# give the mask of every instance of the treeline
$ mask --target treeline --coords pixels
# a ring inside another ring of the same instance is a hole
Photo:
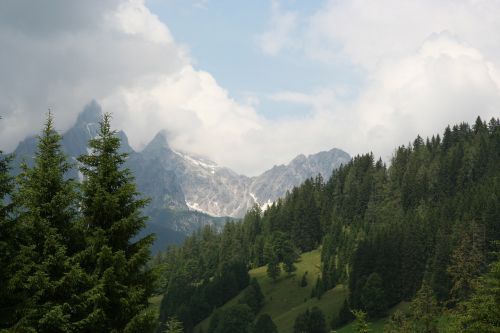
[[[207,284],[227,268],[227,263],[237,262],[250,268],[268,264],[268,274],[272,278],[282,270],[293,272],[293,258],[299,253],[322,246],[322,277],[316,282],[315,297],[338,284],[349,285],[350,294],[336,326],[352,319],[351,309],[363,310],[372,318],[385,315],[388,308],[404,300],[410,300],[427,285],[439,304],[448,307],[454,307],[471,295],[475,278],[486,272],[493,257],[489,254],[495,249],[493,241],[500,240],[500,119],[492,119],[487,123],[478,118],[473,126],[464,123],[446,128],[444,134],[425,139],[418,137],[410,144],[397,148],[389,166],[371,154],[357,156],[333,173],[332,177],[325,182],[320,176],[306,181],[262,212],[256,207],[249,211],[241,222],[228,222],[220,234],[208,226],[188,239],[181,247],[172,248],[155,259],[166,266],[162,288],[166,291],[162,311],[162,319],[178,315],[173,309],[182,305],[188,314],[195,311],[194,296],[180,298],[172,295],[170,286],[177,276],[184,276],[183,280],[192,290],[189,295],[195,295],[200,285]],[[191,328],[204,318],[191,316],[185,327]]]
[[[154,311],[148,310],[148,299],[154,288],[156,272],[146,267],[150,257],[149,249],[153,239],[151,235],[141,239],[134,238],[144,226],[145,218],[139,213],[148,201],[139,198],[132,176],[128,170],[121,168],[127,155],[119,153],[120,141],[110,127],[110,115],[104,115],[97,137],[89,142],[88,154],[78,158],[78,166],[85,180],[80,184],[66,176],[72,166],[61,150],[61,136],[54,130],[52,117],[50,113],[38,141],[38,147],[32,168],[22,164],[20,175],[13,179],[9,174],[12,156],[0,154],[0,332],[153,332],[158,324]]]

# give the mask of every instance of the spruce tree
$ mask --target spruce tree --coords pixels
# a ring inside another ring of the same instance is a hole
[[[421,287],[412,301],[410,305],[411,316],[412,320],[413,332],[429,333],[433,333],[437,332],[437,322],[439,318],[440,311],[438,307],[436,298],[432,289],[425,278]]]
[[[90,281],[72,255],[76,251],[75,222],[77,214],[75,183],[72,179],[65,179],[65,174],[71,167],[61,149],[61,137],[54,129],[52,116],[50,112],[41,135],[38,139],[38,149],[34,158],[34,165],[31,169],[24,163],[21,167],[22,171],[18,178],[19,188],[12,198],[18,209],[19,226],[22,231],[21,245],[15,259],[16,270],[8,286],[19,294],[19,304],[22,309],[18,314],[15,329],[22,331],[51,332],[65,332],[78,329],[78,323],[83,315],[80,310],[86,301],[82,293],[88,288]]]
[[[497,253],[498,259],[491,264],[489,272],[484,276],[475,281],[471,298],[459,304],[459,310],[457,315],[455,316],[456,332],[472,333],[493,332],[500,332],[500,254]]]
[[[276,326],[271,317],[267,314],[263,314],[258,317],[253,330],[253,333],[278,333],[277,327]]]
[[[162,333],[183,333],[184,331],[182,323],[175,317],[171,317],[167,322],[165,331]]]
[[[355,318],[356,318],[355,325],[355,332],[358,333],[367,333],[371,331],[369,327],[368,323],[366,319],[366,313],[360,310],[356,310],[352,312]]]
[[[376,273],[372,273],[368,278],[361,292],[361,302],[364,309],[367,313],[370,318],[375,318],[383,315],[387,307],[381,277]]]
[[[111,130],[109,114],[105,114],[101,122],[97,137],[89,141],[90,154],[81,156],[77,159],[82,163],[81,171],[84,176],[82,187],[82,204],[83,224],[86,228],[87,249],[82,255],[86,269],[96,282],[92,292],[93,310],[87,322],[87,330],[95,332],[152,332],[155,327],[154,314],[147,310],[149,297],[154,289],[154,272],[146,267],[150,254],[150,247],[154,239],[152,234],[140,239],[135,238],[145,226],[146,218],[141,215],[141,209],[147,204],[148,200],[140,199],[131,172],[123,166],[127,156],[119,151],[120,141],[115,131]]]
[[[13,179],[9,174],[11,157],[2,155],[4,154],[0,150],[0,268],[0,329],[8,327],[13,323],[13,315],[16,311],[16,305],[18,301],[15,294],[14,296],[10,287],[9,289],[10,278],[13,274],[14,262],[14,257],[18,250],[19,246],[19,234],[17,224],[12,215],[13,204],[8,201],[13,189]]]

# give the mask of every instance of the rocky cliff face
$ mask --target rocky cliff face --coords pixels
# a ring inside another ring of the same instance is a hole
[[[148,184],[140,189],[149,196],[153,197],[152,207],[156,208],[165,207],[177,209],[187,208],[214,216],[242,217],[255,203],[263,208],[283,196],[287,191],[300,184],[306,179],[320,174],[327,179],[335,169],[348,162],[350,158],[348,154],[338,149],[334,149],[309,156],[299,155],[287,165],[276,166],[256,177],[249,177],[240,175],[205,158],[174,150],[168,145],[165,133],[160,132],[142,152],[136,154],[137,158],[132,160],[130,164],[132,169],[136,170],[137,184]],[[136,162],[142,165],[136,167]]]

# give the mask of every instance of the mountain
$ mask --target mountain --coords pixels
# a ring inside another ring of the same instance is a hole
[[[187,235],[207,224],[221,228],[227,217],[240,218],[255,204],[265,208],[295,186],[299,185],[308,178],[320,175],[327,179],[335,168],[350,161],[350,156],[342,150],[334,149],[307,156],[299,155],[288,164],[276,166],[256,177],[241,175],[204,157],[176,150],[169,146],[166,132],[160,131],[142,151],[135,152],[129,145],[127,135],[122,131],[118,131],[122,144],[121,151],[130,154],[125,164],[134,174],[139,192],[152,200],[144,212],[150,217],[145,233],[155,231],[157,235],[157,244],[162,245],[180,241]],[[98,103],[91,101],[77,118],[76,124],[63,134],[62,146],[71,161],[76,165],[68,176],[80,180],[82,176],[77,170],[77,157],[87,152],[87,142],[96,135],[102,114],[102,110]],[[22,141],[14,151],[15,157],[13,172],[17,175],[22,160],[31,166],[36,149],[36,135]]]
[[[189,209],[202,212],[212,216],[240,218],[256,203],[263,208],[286,194],[287,191],[300,184],[308,178],[315,177],[320,174],[325,178],[329,177],[334,169],[349,162],[350,156],[342,150],[334,149],[307,156],[299,155],[288,164],[276,166],[260,175],[255,177],[240,175],[228,168],[220,166],[206,158],[174,150],[168,145],[166,132],[160,132],[155,137],[146,147],[143,151],[135,155],[130,162],[132,170],[136,170],[136,176],[139,184],[148,184],[142,190],[150,196],[154,197],[151,209],[165,208],[182,209]]]

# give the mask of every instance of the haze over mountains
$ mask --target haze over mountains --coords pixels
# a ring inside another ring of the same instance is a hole
[[[136,152],[130,147],[126,134],[122,131],[118,131],[122,144],[121,150],[130,154],[126,164],[134,173],[139,191],[144,195],[151,198],[151,202],[144,213],[151,217],[146,232],[157,232],[158,244],[177,242],[186,235],[206,224],[222,225],[226,217],[238,218],[243,216],[248,209],[257,204],[264,209],[288,191],[308,178],[321,174],[325,178],[329,177],[334,169],[350,161],[350,155],[339,149],[333,149],[308,156],[300,155],[293,159],[289,164],[276,166],[255,177],[248,177],[237,173],[206,158],[175,150],[169,146],[166,133],[161,130],[142,151]],[[96,135],[102,111],[100,106],[94,101],[86,106],[73,127],[63,134],[63,147],[72,162],[77,163],[76,158],[80,155],[86,153],[88,140]],[[15,150],[14,173],[18,172],[21,161],[25,160],[29,164],[36,147],[36,138],[32,136],[22,141]],[[76,168],[69,175],[77,180],[82,178]]]

